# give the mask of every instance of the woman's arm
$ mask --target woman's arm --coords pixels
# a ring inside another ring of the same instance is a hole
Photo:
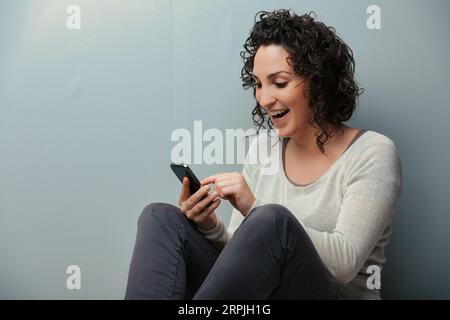
[[[401,164],[400,159],[394,145],[384,144],[376,144],[368,147],[364,155],[355,165],[354,169],[346,181],[343,192],[343,201],[335,228],[332,233],[318,231],[306,226],[300,221],[310,237],[323,261],[331,273],[339,282],[346,283],[350,282],[361,269],[370,254],[382,236],[383,232],[391,222],[394,211],[395,202],[400,196],[402,181]]]

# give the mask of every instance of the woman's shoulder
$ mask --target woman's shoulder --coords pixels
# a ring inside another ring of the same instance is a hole
[[[353,152],[348,153],[350,159],[349,164],[352,165],[356,163],[381,163],[385,165],[390,165],[396,167],[400,165],[400,155],[393,139],[381,133],[367,129],[361,137],[353,144]]]
[[[393,139],[381,133],[367,130],[355,143],[353,151],[349,153],[345,166],[346,183],[350,183],[356,181],[362,177],[369,178],[372,184],[374,180],[390,183],[396,187],[396,190],[400,192],[402,183],[402,168],[400,156]]]
[[[385,145],[390,146],[395,148],[395,144],[393,140],[387,136],[381,133],[371,130],[365,130],[364,134],[363,134],[360,139],[363,143],[364,141],[364,146],[381,146]]]

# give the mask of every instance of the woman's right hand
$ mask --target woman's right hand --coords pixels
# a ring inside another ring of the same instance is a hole
[[[187,218],[195,223],[199,227],[204,230],[209,230],[217,225],[217,217],[214,210],[220,205],[220,199],[217,199],[219,194],[215,191],[208,195],[207,195],[210,189],[209,185],[201,187],[197,192],[190,196],[189,183],[189,179],[184,176],[183,185],[178,202],[181,211]],[[205,199],[201,199],[206,195]]]

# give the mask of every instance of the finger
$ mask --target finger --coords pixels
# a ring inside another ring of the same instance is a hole
[[[192,210],[193,212],[194,210],[194,215],[196,215],[202,213],[212,201],[216,200],[218,196],[218,192],[214,191],[206,197],[197,203]]]
[[[215,183],[219,178],[219,180],[224,178],[228,176],[230,174],[228,173],[220,173],[208,177],[202,180],[201,179],[201,184],[204,185],[212,183]]]
[[[216,175],[211,175],[213,176],[210,176],[200,181],[201,183],[201,185],[206,185],[211,183],[215,183],[216,177]]]
[[[216,181],[215,185],[215,189],[216,191],[220,191],[223,188],[227,186],[233,185],[234,184],[239,181],[232,178],[227,178],[225,179]]]
[[[190,198],[186,201],[188,206],[188,210],[189,210],[193,207],[208,193],[210,189],[209,185],[202,186],[199,190],[189,197]]]
[[[216,199],[215,201],[211,202],[205,210],[200,214],[193,218],[195,222],[200,222],[202,221],[210,214],[216,209],[218,208],[221,202],[220,199]]]
[[[219,197],[227,200],[231,197],[237,194],[239,190],[239,186],[234,184],[235,185],[232,185],[222,188],[219,193]]]
[[[180,194],[179,201],[179,202],[183,202],[187,200],[189,198],[190,194],[190,190],[189,181],[188,177],[184,177],[182,183],[182,190]]]

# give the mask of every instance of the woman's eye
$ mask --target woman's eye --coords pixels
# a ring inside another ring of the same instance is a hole
[[[275,83],[275,84],[278,88],[282,88],[286,87],[287,83],[287,82],[283,83]],[[259,83],[255,83],[255,85],[257,88],[261,88],[261,84]]]
[[[286,87],[287,83],[287,82],[283,83],[275,83],[275,84],[278,88],[282,88]]]

